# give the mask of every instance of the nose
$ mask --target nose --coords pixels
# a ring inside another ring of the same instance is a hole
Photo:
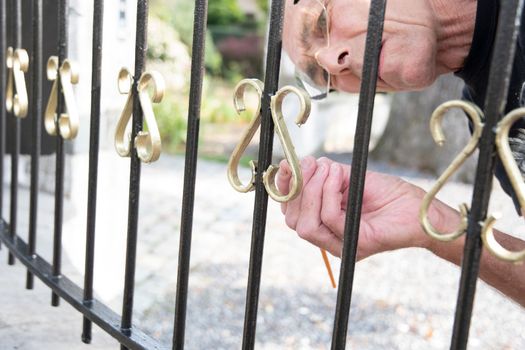
[[[351,64],[351,58],[350,53],[348,49],[344,47],[334,48],[328,47],[319,50],[315,55],[318,64],[326,70],[332,75],[335,75],[343,73],[346,71],[350,70]]]

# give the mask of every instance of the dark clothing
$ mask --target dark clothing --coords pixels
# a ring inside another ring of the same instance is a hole
[[[478,0],[474,35],[470,51],[463,68],[455,74],[465,81],[465,87],[463,91],[463,98],[473,102],[483,110],[488,82],[491,59],[497,26],[499,11],[499,0]],[[523,88],[525,80],[525,38],[524,13],[522,12],[521,26],[518,37],[505,111],[507,113],[524,105]],[[502,163],[498,160],[496,164],[495,174],[505,192],[512,196],[516,207],[520,208]],[[523,119],[514,124],[509,135],[511,138],[522,137],[525,144],[525,133],[518,131],[525,128],[525,120]],[[525,164],[522,157],[516,160],[521,170]]]

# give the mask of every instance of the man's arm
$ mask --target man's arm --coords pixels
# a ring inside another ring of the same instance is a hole
[[[394,176],[383,174],[368,172],[364,189],[358,252],[357,256],[359,260],[380,252],[410,247],[419,247],[427,249],[436,255],[459,266],[463,255],[464,236],[452,242],[439,242],[424,233],[418,218],[419,209],[425,193],[422,189]],[[341,256],[343,234],[346,214],[350,167],[336,163],[326,158],[316,160],[310,157],[303,159],[301,164],[303,175],[303,189],[299,197],[281,206],[288,226],[297,232],[300,237],[336,256]],[[484,249],[481,257],[480,278],[525,307],[525,264],[518,265],[500,261]],[[459,223],[459,213],[439,200],[434,200],[429,209],[429,219],[439,232],[453,232]],[[495,236],[501,244],[511,250],[525,249],[525,242],[497,231]],[[290,170],[287,163],[282,161],[278,177],[278,185],[282,192],[287,192],[290,180]]]
[[[521,263],[515,264],[503,261],[495,257],[484,247],[482,252],[479,276],[481,279],[518,303],[525,308],[525,264]],[[429,246],[429,250],[438,256],[459,266],[461,265],[461,260],[464,250],[465,236],[451,242],[441,242],[433,240]],[[495,230],[495,237],[501,245],[512,251],[516,251],[525,249],[525,242],[519,239]],[[450,207],[448,212],[444,214],[442,223],[453,222],[457,220],[459,214]],[[448,227],[451,232],[454,227]],[[446,226],[441,229],[447,230]]]

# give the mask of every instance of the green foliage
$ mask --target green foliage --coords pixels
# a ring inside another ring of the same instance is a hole
[[[162,140],[164,150],[170,153],[175,153],[186,140],[187,122],[187,111],[186,104],[181,103],[181,99],[176,98],[171,95],[167,95],[171,97],[166,98],[160,103],[153,106]]]
[[[175,1],[165,0],[153,0],[151,6],[151,13],[171,25],[179,33],[181,41],[188,46],[191,55],[193,34],[194,1],[190,0],[179,0]],[[219,74],[222,63],[222,58],[215,46],[209,32],[206,34],[205,53],[205,66],[208,72],[212,74]]]
[[[245,14],[241,10],[238,4],[238,0],[213,0],[208,3],[208,25],[232,25],[241,23],[245,21]]]
[[[256,0],[257,5],[261,11],[262,11],[265,16],[269,13],[269,0]]]

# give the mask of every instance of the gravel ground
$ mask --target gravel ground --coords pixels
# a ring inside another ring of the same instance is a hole
[[[459,278],[458,268],[419,249],[409,249],[373,257],[357,265],[349,330],[349,349],[443,349],[449,346]],[[217,176],[225,173],[225,165],[209,163],[199,168],[195,204],[195,221],[188,307],[186,343],[188,349],[238,349],[241,343],[250,241],[253,194],[244,195],[233,192],[226,183],[217,183]],[[283,224],[279,208],[275,203],[270,203],[268,217],[256,344],[258,349],[329,349],[337,292],[331,288],[318,249],[302,241]],[[481,282],[478,287],[469,349],[525,349],[525,334],[515,330],[524,329],[525,311]],[[173,291],[175,285],[173,281],[161,302],[143,310],[141,321],[144,328],[169,343],[172,329]],[[413,172],[401,171],[384,164],[371,164],[370,169],[398,174],[427,189],[433,183],[432,179]],[[470,198],[470,185],[450,184],[441,194],[442,199],[453,205]],[[494,211],[512,212],[512,205],[498,187],[493,196]],[[517,217],[499,226],[516,230],[521,223]],[[178,201],[174,201],[170,210],[163,201],[158,205],[168,212],[177,212]],[[168,168],[179,169],[178,160],[172,159],[165,163]],[[159,192],[162,181],[158,181],[147,192]],[[154,278],[148,282],[159,286],[163,282]],[[339,259],[332,259],[332,265],[338,270]],[[156,236],[153,228],[147,235]],[[346,159],[333,154],[332,158]]]
[[[196,191],[186,337],[186,349],[236,349],[241,347],[254,194],[239,194],[230,188],[226,179],[224,164],[200,161]],[[449,347],[459,278],[458,268],[417,248],[377,255],[357,264],[349,326],[348,349],[444,349]],[[336,290],[331,288],[319,250],[297,238],[284,224],[278,205],[270,201],[266,234],[256,342],[256,349],[329,349],[336,301]],[[183,158],[164,156],[154,167],[143,167],[142,190],[141,207],[139,254],[135,300],[137,325],[169,345],[172,329],[178,248]],[[468,349],[525,349],[524,310],[481,282],[478,286]],[[53,339],[53,332],[80,333],[78,323],[67,321],[80,319],[74,311],[62,308],[63,315],[52,328],[41,319],[55,320],[56,309],[43,304],[38,309],[39,321],[24,320],[34,334],[47,324],[45,331],[46,339]],[[45,346],[45,339],[37,348],[3,341],[16,338],[21,329],[12,321],[17,309],[1,307],[0,312],[0,349],[59,349]],[[470,186],[452,183],[441,192],[440,198],[454,206],[470,198]],[[427,189],[434,180],[413,172],[403,172],[383,164],[372,164],[371,168],[398,174]],[[499,188],[495,188],[492,201],[493,209],[512,214],[512,205]],[[24,303],[26,299],[20,293],[4,301],[11,288],[4,287],[10,280],[4,278],[0,287],[0,304]],[[523,224],[516,216],[502,220],[498,227],[511,232],[523,232]],[[1,256],[0,275],[15,279],[15,274],[7,275],[3,248]],[[34,297],[31,303],[49,298],[49,292],[41,288],[35,293],[42,293],[46,298]],[[111,342],[94,343],[93,349],[109,349]],[[107,301],[116,309],[120,311],[119,296]],[[332,265],[337,276],[339,260],[332,257]],[[19,273],[17,283],[22,291],[24,274]]]

